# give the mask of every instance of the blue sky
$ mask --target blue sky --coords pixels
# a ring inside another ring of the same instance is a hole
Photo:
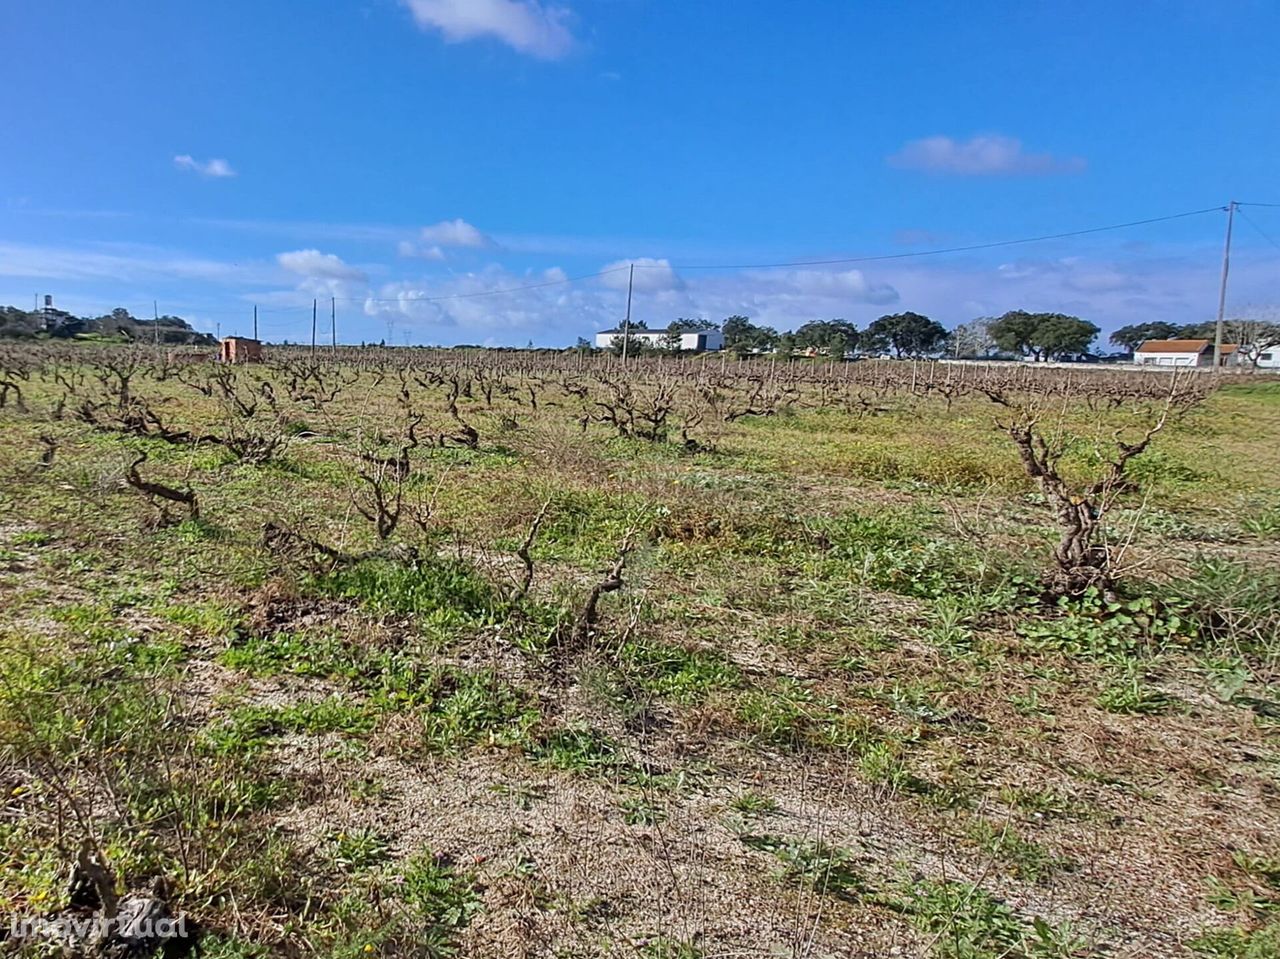
[[[203,329],[247,333],[254,303],[270,339],[309,337],[311,299],[335,297],[343,339],[562,345],[616,322],[623,310],[625,271],[560,283],[637,261],[636,316],[658,326],[680,316],[746,315],[783,328],[839,316],[862,326],[882,313],[914,308],[949,325],[1015,308],[1072,311],[1108,329],[1133,321],[1209,319],[1215,310],[1224,216],[1216,212],[1114,232],[964,254],[775,269],[693,269],[917,252],[1082,229],[1246,201],[1280,203],[1280,72],[1274,65],[1280,6],[1270,0],[854,3],[844,0],[658,2],[654,0],[370,0],[351,4],[52,0],[0,8],[5,64],[0,106],[10,131],[0,158],[0,303],[28,304],[37,292],[76,312],[101,313],[115,306],[184,314]],[[1247,207],[1237,226],[1230,309],[1237,314],[1280,304],[1280,207]]]

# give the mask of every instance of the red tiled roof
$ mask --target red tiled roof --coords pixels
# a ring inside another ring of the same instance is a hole
[[[1138,347],[1137,352],[1144,353],[1199,353],[1211,346],[1211,341],[1204,339],[1169,339],[1165,340],[1146,340]]]
[[[1212,346],[1212,341],[1205,339],[1169,339],[1165,340],[1146,340],[1138,348],[1136,352],[1143,353],[1201,353]],[[1221,347],[1223,355],[1228,355],[1238,350],[1238,345],[1225,343]]]

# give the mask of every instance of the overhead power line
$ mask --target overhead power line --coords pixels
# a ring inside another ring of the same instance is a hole
[[[501,289],[423,297],[336,297],[341,302],[425,303],[496,296],[553,287],[623,272],[631,268],[642,269],[715,270],[766,269],[806,266],[834,265],[917,258],[998,248],[1112,231],[1224,211],[1225,207],[1216,206],[1180,213],[1052,234],[929,250],[842,258],[745,264],[683,264],[631,263],[596,272]]]
[[[812,266],[829,266],[914,259],[1002,248],[1114,231],[1227,211],[1228,207],[1219,205],[1205,208],[1093,227],[1013,239],[922,250],[835,258],[755,263],[694,264],[639,262],[627,261],[621,265],[595,272],[496,289],[428,296],[379,297],[364,296],[333,297],[334,302],[407,303],[431,303],[506,295],[560,286],[620,273],[630,269],[717,270],[757,270]],[[1280,203],[1236,202],[1232,205],[1266,241],[1280,249],[1280,244],[1239,208],[1244,206],[1280,208]],[[265,316],[303,314],[311,310],[311,305],[260,307],[259,312]],[[244,310],[185,308],[193,313],[211,316],[248,316],[251,307],[247,302]],[[281,323],[265,322],[266,329],[278,329],[284,325],[293,326],[292,322]]]
[[[1260,226],[1242,209],[1237,209],[1240,214],[1260,236],[1273,246],[1280,250],[1280,244],[1274,239]]]
[[[830,259],[768,263],[724,264],[636,264],[637,269],[724,270],[767,269],[806,266],[835,265],[916,258],[975,251],[1067,238],[1123,229],[1212,213],[1225,211],[1227,207],[1215,206],[1207,208],[1163,216],[1065,232],[1015,239],[919,251]]]

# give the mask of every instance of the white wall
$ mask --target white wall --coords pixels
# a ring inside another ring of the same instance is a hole
[[[1191,352],[1181,353],[1143,353],[1139,352],[1134,355],[1134,362],[1143,365],[1180,366],[1197,366],[1200,361],[1200,354]]]
[[[704,337],[705,349],[713,351],[723,349],[723,334],[719,331],[707,331],[703,333],[680,333],[679,349],[691,351],[699,349],[699,337]],[[668,333],[661,330],[632,330],[630,335],[633,342],[638,341],[657,347],[666,347]],[[623,334],[615,332],[602,332],[595,335],[594,342],[597,348],[606,349],[611,348],[616,340],[620,340]]]
[[[723,334],[719,331],[705,331],[701,333],[694,332],[681,334],[681,349],[688,350],[699,350],[699,342],[701,337],[705,349],[709,351],[717,351],[723,348]]]

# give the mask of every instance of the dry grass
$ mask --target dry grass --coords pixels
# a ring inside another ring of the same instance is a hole
[[[551,956],[1266,956],[1272,890],[1256,863],[1277,859],[1276,637],[1266,578],[1274,550],[1280,390],[1262,383],[1219,391],[1159,439],[1122,506],[1132,511],[1134,568],[1115,602],[1053,607],[1038,594],[1054,523],[978,395],[946,403],[878,372],[861,387],[791,377],[777,414],[692,427],[701,449],[620,436],[577,420],[603,385],[589,370],[458,365],[446,356],[418,368],[469,379],[458,414],[479,433],[478,448],[423,443],[403,492],[423,522],[405,519],[384,545],[352,504],[365,452],[394,455],[407,415],[395,369],[324,367],[319,375],[341,392],[319,402],[296,386],[301,361],[238,374],[241,399],[270,382],[280,407],[240,418],[237,429],[283,430],[291,439],[268,463],[241,462],[217,443],[162,442],[49,415],[66,385],[38,373],[26,387],[28,412],[0,409],[0,787],[0,885],[15,917],[57,905],[69,852],[90,838],[131,887],[161,874],[174,883],[175,905],[202,922],[209,954]],[[171,429],[218,436],[233,428],[224,402],[145,367],[131,384]],[[123,480],[126,451],[147,449],[144,477],[198,492],[200,519],[166,527]],[[575,616],[628,537],[634,546],[588,648],[568,642]],[[1080,441],[1068,465],[1082,472],[1121,414],[1069,402],[1063,423]],[[454,430],[438,381],[407,385],[424,437]],[[530,593],[516,600],[520,544],[541,511]],[[340,563],[307,547],[264,544],[268,522],[344,555]],[[1204,567],[1203,556],[1251,572],[1233,594],[1204,603],[1227,574]],[[82,356],[83,392],[103,403],[100,357]],[[872,389],[881,412],[867,416],[837,396]],[[43,434],[57,443],[52,464],[38,466]],[[693,415],[693,398],[672,410],[673,423]]]

